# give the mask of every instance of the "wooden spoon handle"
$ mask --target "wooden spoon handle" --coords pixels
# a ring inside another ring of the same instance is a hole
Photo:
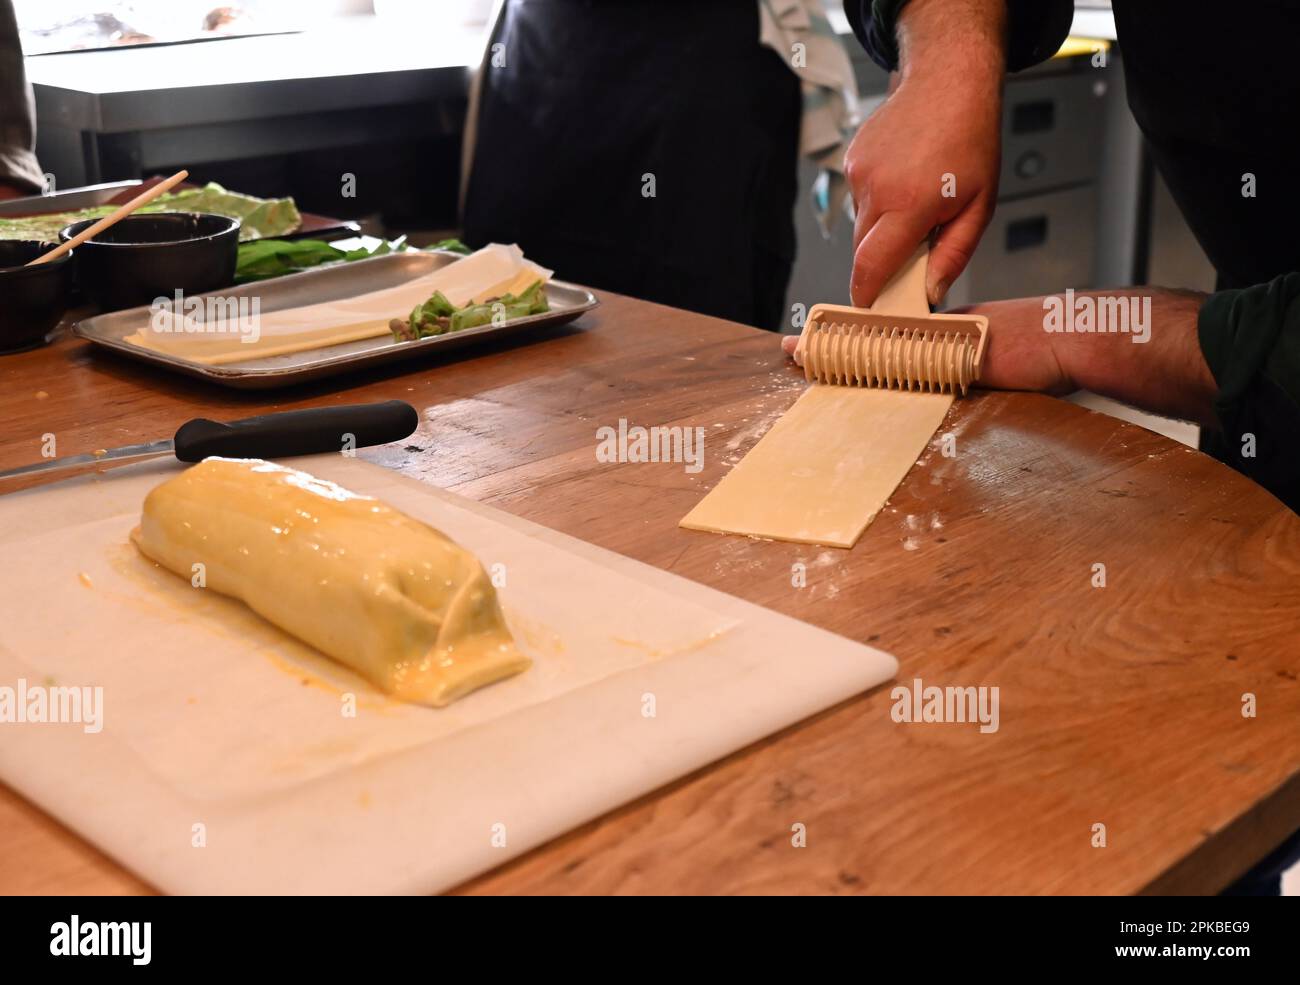
[[[160,196],[188,177],[188,170],[182,170],[146,190],[73,237],[47,252],[30,261],[26,265],[38,265],[56,259],[119,221],[137,209]]]

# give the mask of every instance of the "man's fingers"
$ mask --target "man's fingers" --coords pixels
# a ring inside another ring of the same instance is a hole
[[[853,238],[852,242],[855,255],[862,241],[879,219],[881,214],[878,210],[872,207],[870,195],[864,195],[855,199],[855,212]]]
[[[870,306],[893,275],[904,265],[927,235],[929,229],[914,213],[884,212],[863,238],[855,252],[850,288],[853,305],[860,307]]]
[[[787,335],[782,337],[781,342],[781,347],[784,354],[791,357],[795,357],[795,353],[799,340],[799,335]]]
[[[952,284],[967,266],[990,219],[990,213],[980,202],[973,202],[951,221],[941,227],[930,251],[926,280],[927,296],[931,304],[936,305],[942,302]]]

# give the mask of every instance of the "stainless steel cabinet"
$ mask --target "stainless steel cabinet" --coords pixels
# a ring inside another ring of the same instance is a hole
[[[1087,185],[1000,202],[979,247],[963,275],[950,292],[948,305],[1058,292],[1070,287],[1081,289],[1093,286],[1097,204],[1096,184]]]
[[[1005,89],[1002,136],[1003,155],[999,189],[1000,200],[1096,181],[1101,151],[1103,116],[1101,106],[1109,86],[1104,75],[1091,71],[1086,57],[1072,72],[1008,81]]]

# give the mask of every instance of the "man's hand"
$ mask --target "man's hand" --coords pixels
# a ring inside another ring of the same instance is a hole
[[[1079,388],[1072,376],[1072,365],[1063,362],[1055,343],[1061,336],[1046,331],[1044,325],[1045,310],[1042,296],[979,304],[955,309],[950,313],[982,315],[989,319],[989,335],[978,385],[990,388],[1039,391],[1055,395],[1065,395]],[[1130,338],[1126,337],[1121,340],[1131,346]]]
[[[940,230],[931,248],[926,289],[932,303],[938,303],[969,261],[994,209],[1000,165],[1001,88],[1005,67],[1005,6],[1003,0],[910,0],[898,22],[900,69],[896,85],[885,102],[860,128],[845,157],[845,172],[857,209],[851,294],[854,305],[869,306],[892,276],[936,226]]]
[[[1061,395],[1083,388],[1154,413],[1216,426],[1212,403],[1218,388],[1200,349],[1197,328],[1199,312],[1206,296],[1195,292],[1145,287],[1119,291],[1083,292],[1073,295],[1076,307],[1085,299],[1117,298],[1129,307],[1130,317],[1140,314],[1144,298],[1150,298],[1150,320],[1144,322],[1148,342],[1134,341],[1141,336],[1132,331],[1047,332],[1049,310],[1059,310],[1072,320],[1060,295],[1055,303],[1044,296],[992,302],[956,309],[951,313],[983,315],[989,319],[989,336],[978,386],[993,388],[1039,391]],[[798,337],[789,335],[782,339],[783,351],[792,356]],[[1094,328],[1099,324],[1095,316],[1090,323]]]

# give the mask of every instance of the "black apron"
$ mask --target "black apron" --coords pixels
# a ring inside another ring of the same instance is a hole
[[[801,89],[795,73],[774,51],[760,46],[757,0],[703,0],[675,3],[658,0],[509,0],[496,38],[505,64],[484,69],[477,143],[465,207],[464,238],[471,245],[513,241],[560,278],[775,330],[787,321],[784,298],[796,247],[792,212],[796,195]]]
[[[1113,8],[1123,54],[1129,103],[1156,164],[1194,234],[1218,273],[1217,289],[1248,287],[1300,269],[1300,197],[1291,189],[1300,179],[1300,134],[1295,125],[1296,106],[1300,104],[1300,73],[1296,66],[1295,45],[1300,33],[1300,5],[1292,0],[1259,0],[1233,8],[1193,10],[1181,0],[1117,0]],[[1290,457],[1248,462],[1240,457],[1240,441],[1229,441],[1218,430],[1202,429],[1200,448],[1237,468],[1282,497],[1293,510],[1300,509],[1295,492],[1295,464]],[[1257,413],[1279,420],[1294,416],[1294,410],[1262,404]],[[1270,399],[1284,403],[1290,400],[1278,387],[1264,391]],[[1242,195],[1253,179],[1255,196]]]
[[[1300,268],[1300,238],[1296,232],[1300,198],[1291,190],[1300,177],[1300,133],[1295,125],[1300,86],[1295,47],[1300,38],[1300,4],[1292,0],[1256,0],[1233,8],[1210,5],[1201,11],[1181,0],[1115,0],[1114,9],[1130,105],[1156,163],[1182,213],[1218,273],[1220,289],[1246,287]],[[1247,175],[1254,175],[1256,197],[1243,195]]]

